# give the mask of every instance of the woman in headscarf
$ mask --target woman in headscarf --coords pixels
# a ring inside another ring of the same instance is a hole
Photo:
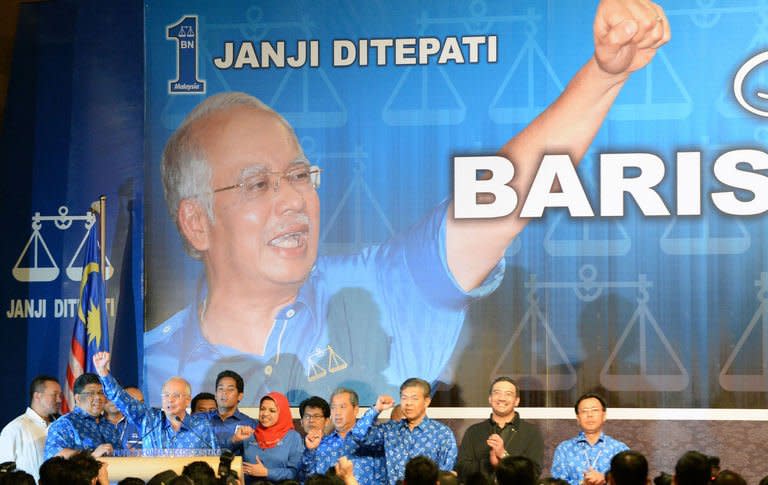
[[[254,431],[248,427],[239,427],[236,431],[233,441],[244,440],[243,469],[247,484],[260,480],[265,480],[275,483],[285,480],[292,480],[297,477],[304,448],[304,443],[300,435],[294,429],[289,403],[286,397],[278,392],[272,392],[261,398],[258,424]]]

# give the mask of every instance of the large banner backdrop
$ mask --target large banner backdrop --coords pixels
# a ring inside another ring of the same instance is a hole
[[[509,247],[503,261],[465,308],[451,306],[455,285],[440,258],[408,263],[406,272],[398,251],[409,244],[441,248],[446,201],[454,198],[455,157],[490,156],[554,100],[593,52],[592,25],[596,1],[545,1],[311,2],[298,0],[221,2],[171,0],[148,3],[145,9],[146,73],[145,270],[145,382],[154,401],[162,380],[177,373],[191,379],[193,392],[212,391],[216,373],[230,367],[247,378],[245,405],[253,405],[266,389],[287,392],[293,404],[312,393],[326,396],[338,385],[353,387],[369,405],[380,392],[395,392],[403,379],[417,375],[436,383],[436,402],[450,406],[477,406],[486,403],[488,382],[496,375],[512,375],[522,383],[526,405],[569,406],[585,390],[601,390],[615,407],[765,407],[768,388],[768,341],[766,240],[768,103],[759,88],[768,86],[767,4],[753,1],[662,1],[674,35],[649,66],[631,77],[578,169],[579,186],[586,194],[592,214],[575,218],[567,208],[547,207]],[[310,280],[331,266],[347,265],[347,280],[326,282],[278,315],[265,348],[249,350],[209,344],[199,327],[208,289],[202,264],[188,256],[164,200],[159,164],[165,143],[184,118],[206,96],[237,90],[257,97],[283,115],[294,128],[308,161],[321,168],[319,257]],[[326,303],[312,330],[291,325],[295,306],[311,307],[318,298]],[[625,188],[635,179],[647,189],[610,198],[619,181],[609,167],[622,164]],[[382,275],[355,261],[377,259]]]

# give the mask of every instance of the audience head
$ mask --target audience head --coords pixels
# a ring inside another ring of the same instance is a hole
[[[135,477],[127,477],[117,483],[117,485],[145,485],[145,481],[139,478]]]
[[[219,482],[212,467],[207,463],[203,461],[195,461],[185,465],[182,471],[182,475],[187,477],[193,481],[195,485],[215,485]]]
[[[553,477],[549,476],[551,477],[546,477],[540,480],[539,479],[538,485],[569,485],[569,482],[561,478],[557,478]]]
[[[675,468],[675,473],[673,479],[674,485],[705,485],[710,482],[711,473],[707,457],[701,453],[696,451],[687,451],[677,462]]]
[[[147,485],[168,485],[172,479],[178,476],[176,472],[170,469],[161,472],[152,477],[147,483]]]
[[[610,465],[609,483],[612,485],[646,485],[648,482],[648,463],[645,457],[641,453],[631,450],[627,450],[616,454],[611,460]]]
[[[434,461],[427,457],[421,455],[410,459],[405,466],[404,485],[434,485],[438,483],[439,470]]]
[[[106,399],[100,379],[96,374],[90,373],[84,373],[75,380],[73,387],[73,392],[75,396],[75,405],[93,417],[101,416],[103,412]]]
[[[102,466],[106,466],[105,464],[97,460],[87,451],[82,451],[74,454],[68,460],[76,470],[83,474],[89,483],[98,478]]]
[[[201,392],[194,396],[194,397],[191,401],[191,409],[193,414],[198,413],[205,413],[217,410],[217,404],[216,397],[212,393],[206,392]]]
[[[438,481],[439,485],[460,485],[457,476],[453,473],[449,471],[439,471],[438,477]]]
[[[222,412],[231,411],[237,408],[244,395],[244,382],[242,377],[234,371],[230,370],[224,370],[217,375],[215,386],[216,386],[216,402],[219,408]]]
[[[37,485],[33,476],[26,472],[21,470],[16,470],[0,474],[0,485]]]
[[[478,471],[468,475],[463,478],[463,485],[493,485],[491,481],[484,473]],[[567,481],[565,485],[568,485]]]
[[[348,432],[354,425],[356,421],[359,408],[358,403],[359,401],[357,393],[353,390],[345,388],[337,388],[331,396],[331,413],[333,425],[337,432],[342,433]]]
[[[661,472],[658,476],[656,476],[653,480],[654,485],[671,485],[673,476],[672,475],[665,472]]]
[[[538,477],[536,475],[536,467],[532,460],[523,456],[507,456],[501,460],[495,470],[496,481],[500,485],[536,485]]]
[[[711,476],[711,480],[714,480],[720,472],[720,458],[717,456],[707,456],[710,469]]]
[[[431,385],[426,381],[419,378],[408,378],[400,387],[400,404],[404,417],[410,422],[420,422],[426,415],[426,411],[431,402]]]
[[[299,406],[302,427],[306,434],[315,431],[325,434],[325,430],[330,422],[331,409],[327,401],[321,397],[317,396],[313,396],[301,402]]]
[[[36,413],[45,418],[59,413],[62,400],[62,390],[57,380],[53,377],[45,375],[39,375],[32,380],[29,391],[30,401],[30,406]]]
[[[746,481],[742,476],[735,472],[730,470],[723,470],[718,473],[716,477],[713,481],[713,485],[747,485]]]

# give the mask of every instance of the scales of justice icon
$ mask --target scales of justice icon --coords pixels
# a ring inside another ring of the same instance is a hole
[[[75,221],[83,221],[84,234],[74,254],[65,268],[65,273],[70,280],[77,281],[81,280],[83,268],[76,263],[81,259],[80,254],[86,242],[89,230],[96,221],[96,215],[90,210],[84,215],[69,215],[69,208],[61,205],[58,210],[58,215],[42,215],[37,211],[32,218],[32,233],[12,269],[12,274],[17,281],[24,282],[47,282],[55,280],[60,275],[60,268],[52,254],[42,235],[41,231],[43,224],[52,222],[55,227],[62,231],[69,230]],[[106,262],[105,279],[111,279],[114,269],[107,257]]]

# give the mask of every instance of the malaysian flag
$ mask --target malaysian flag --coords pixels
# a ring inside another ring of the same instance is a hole
[[[106,286],[100,267],[100,255],[98,239],[98,221],[95,221],[90,228],[86,244],[76,317],[75,318],[69,358],[66,374],[67,383],[62,404],[62,412],[66,413],[74,408],[74,399],[73,388],[75,380],[85,372],[96,372],[91,359],[99,351],[109,351],[109,338],[106,305]]]

